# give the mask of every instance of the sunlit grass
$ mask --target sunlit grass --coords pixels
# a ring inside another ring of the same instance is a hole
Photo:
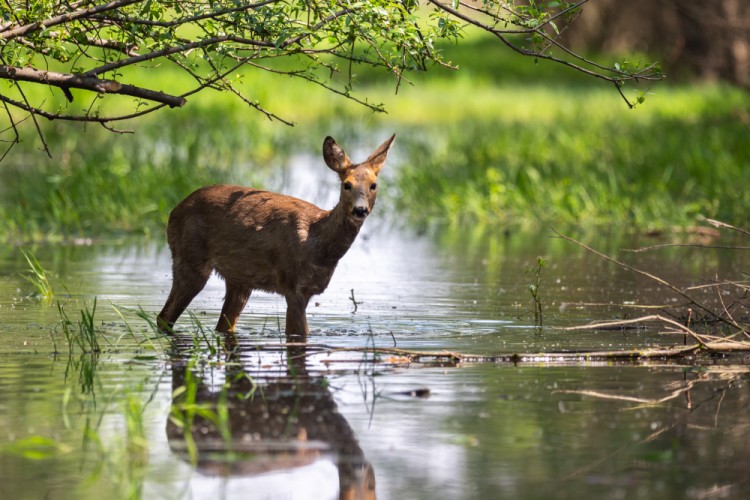
[[[0,238],[18,241],[37,239],[64,240],[123,234],[162,234],[171,208],[193,189],[210,183],[231,182],[262,187],[268,174],[294,153],[317,151],[325,134],[354,145],[396,131],[398,138],[391,166],[396,178],[385,193],[405,216],[419,224],[547,225],[552,224],[604,225],[618,222],[635,228],[687,224],[698,214],[739,222],[750,208],[747,133],[749,96],[740,90],[718,84],[675,86],[659,83],[648,91],[646,102],[631,111],[610,84],[583,79],[565,69],[495,52],[480,42],[445,49],[462,68],[460,72],[437,71],[413,77],[414,86],[404,83],[397,90],[395,80],[374,76],[363,69],[359,79],[359,94],[385,106],[387,113],[377,113],[323,89],[286,77],[260,72],[242,78],[245,94],[280,116],[297,124],[293,128],[271,121],[230,95],[211,91],[190,98],[185,108],[165,111],[117,127],[135,130],[135,134],[114,134],[99,127],[56,122],[41,124],[54,159],[46,159],[29,121],[23,123],[25,139],[0,165]],[[143,71],[150,87],[168,89],[179,73]],[[60,107],[89,105],[82,97],[71,104],[55,94]],[[40,89],[34,99],[50,98]]]
[[[58,309],[60,317],[60,327],[72,352],[74,346],[78,347],[82,353],[98,353],[102,351],[99,341],[100,333],[95,325],[95,315],[97,302],[95,298],[93,305],[90,310],[86,304],[80,312],[80,319],[75,321],[71,320],[64,308],[64,306],[58,302]]]
[[[54,296],[54,291],[52,286],[49,281],[46,270],[41,265],[33,254],[22,249],[21,251],[27,261],[29,268],[26,274],[21,275],[33,285],[37,296],[41,297],[45,302],[50,302]]]
[[[557,91],[551,87],[528,87],[515,90],[511,97],[486,98],[486,110],[503,108],[503,112],[476,120],[469,119],[430,127],[430,133],[403,137],[399,145],[408,150],[406,164],[399,171],[396,203],[416,224],[472,224],[513,226],[552,225],[602,226],[617,223],[622,231],[692,224],[696,216],[703,215],[741,223],[750,207],[750,182],[746,173],[750,165],[750,146],[747,141],[749,97],[742,91],[719,85],[681,87],[660,86],[644,105],[631,111],[599,90],[578,89]]]

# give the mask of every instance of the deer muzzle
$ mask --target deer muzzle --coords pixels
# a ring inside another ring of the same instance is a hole
[[[368,207],[364,206],[355,206],[352,211],[352,213],[355,217],[363,219],[369,214],[369,210]]]

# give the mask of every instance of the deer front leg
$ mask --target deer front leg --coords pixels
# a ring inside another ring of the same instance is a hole
[[[306,308],[310,297],[306,297],[299,294],[291,294],[286,296],[287,308],[285,330],[287,338],[294,337],[304,340],[308,336],[309,330],[306,315]]]

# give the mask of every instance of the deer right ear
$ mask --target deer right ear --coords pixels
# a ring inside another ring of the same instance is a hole
[[[350,167],[351,163],[347,155],[344,151],[335,141],[332,137],[328,136],[325,140],[323,146],[323,155],[325,162],[329,168],[340,174]]]

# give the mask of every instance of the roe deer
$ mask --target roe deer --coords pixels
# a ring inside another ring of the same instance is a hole
[[[373,208],[377,193],[377,179],[395,137],[395,133],[372,153],[367,160],[354,165],[343,150],[330,136],[323,142],[323,156],[326,164],[339,175],[341,181],[340,200],[330,212],[294,197],[255,189],[228,185],[218,185],[201,188],[189,195],[170,214],[167,231],[173,262],[173,284],[164,308],[157,317],[159,328],[169,335],[178,318],[197,294],[203,289],[213,270],[225,280],[226,296],[216,329],[221,332],[232,332],[241,313],[254,289],[277,293],[285,297],[287,304],[285,332],[287,336],[306,336],[309,332],[305,309],[312,295],[321,294],[328,285],[337,264],[354,241],[365,219]]]

